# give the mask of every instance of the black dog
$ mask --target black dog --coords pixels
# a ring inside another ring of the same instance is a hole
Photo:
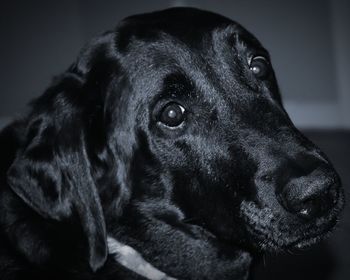
[[[294,127],[283,107],[268,53],[254,37],[237,23],[216,14],[188,8],[177,8],[164,11],[130,17],[121,22],[116,29],[92,41],[82,52],[78,59],[43,95],[33,102],[29,113],[3,130],[0,137],[1,158],[0,217],[0,279],[67,279],[229,279],[246,279],[253,253],[262,250],[279,250],[309,246],[326,236],[335,225],[344,201],[339,178],[326,156]]]

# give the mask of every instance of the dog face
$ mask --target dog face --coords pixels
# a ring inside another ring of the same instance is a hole
[[[276,249],[308,246],[317,241],[333,227],[343,203],[339,177],[324,154],[294,127],[282,105],[277,84],[268,53],[255,38],[238,24],[214,14],[191,9],[176,10],[132,17],[122,23],[116,40],[122,57],[119,62],[130,82],[128,93],[120,107],[120,94],[110,94],[119,101],[110,101],[112,114],[119,120],[120,115],[129,117],[118,121],[115,137],[119,147],[125,147],[125,143],[133,139],[127,146],[130,152],[126,157],[130,163],[129,174],[134,192],[143,199],[165,195],[184,212],[186,218],[212,232],[219,238],[265,249]]]
[[[179,8],[127,18],[113,32],[109,32],[90,43],[82,52],[76,63],[42,96],[34,102],[32,111],[17,127],[14,159],[7,163],[7,182],[13,191],[31,208],[42,217],[59,221],[73,217],[81,223],[81,231],[86,235],[90,266],[95,270],[103,265],[106,258],[106,235],[127,213],[126,208],[130,205],[146,205],[154,213],[166,204],[181,213],[182,222],[195,224],[226,242],[264,249],[278,249],[310,245],[327,234],[334,225],[343,204],[343,197],[339,178],[324,154],[294,127],[283,107],[268,53],[252,35],[235,22],[215,14],[194,9]],[[34,250],[29,250],[27,244],[35,244],[29,240],[17,246],[32,259]],[[25,236],[34,236],[32,228],[23,227],[30,233]],[[11,217],[4,224],[14,224]]]

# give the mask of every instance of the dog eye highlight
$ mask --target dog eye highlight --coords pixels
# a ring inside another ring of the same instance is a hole
[[[262,79],[267,77],[269,73],[269,70],[270,66],[268,61],[265,57],[261,56],[256,56],[252,58],[249,67],[252,72],[257,78]]]
[[[179,126],[184,122],[185,112],[185,108],[179,104],[174,102],[171,102],[164,106],[164,107],[161,111],[159,118],[159,121],[165,125],[169,127],[174,128]]]

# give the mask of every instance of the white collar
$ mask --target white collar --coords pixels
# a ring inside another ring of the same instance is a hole
[[[107,238],[109,254],[113,255],[114,259],[123,266],[136,273],[150,280],[178,280],[175,278],[173,278],[167,275],[153,266],[145,260],[143,258],[136,250],[129,246],[122,243],[111,237]]]

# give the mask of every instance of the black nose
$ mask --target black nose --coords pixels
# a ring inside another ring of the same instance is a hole
[[[321,164],[315,164],[310,173],[310,166],[305,169],[301,169],[305,172],[300,172],[300,164],[298,167],[299,176],[290,177],[278,195],[279,200],[281,205],[289,212],[296,215],[301,218],[306,219],[312,219],[326,215],[334,206],[337,202],[338,198],[338,192],[339,180],[334,170],[323,163]]]

